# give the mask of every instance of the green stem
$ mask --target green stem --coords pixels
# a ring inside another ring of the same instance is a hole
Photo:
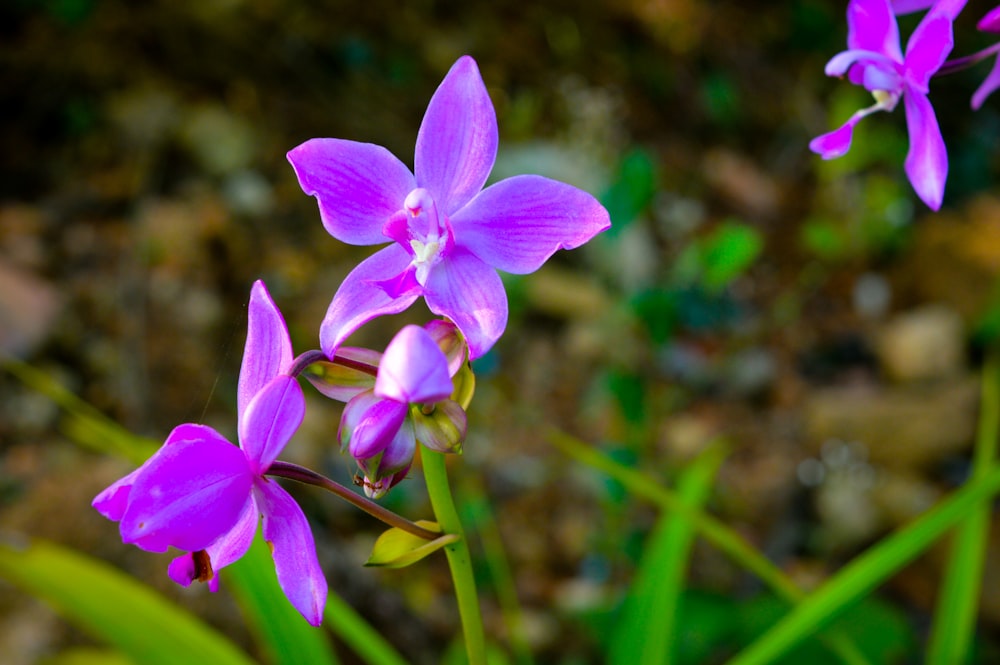
[[[451,572],[459,611],[462,623],[469,665],[486,665],[485,635],[467,541],[451,493],[444,454],[422,447],[420,452],[428,494],[435,517],[444,534],[453,534],[460,537],[457,541],[444,547]]]

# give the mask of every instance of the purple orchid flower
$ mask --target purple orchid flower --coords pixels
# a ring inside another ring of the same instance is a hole
[[[320,329],[321,348],[331,358],[347,336],[376,316],[402,312],[422,295],[432,312],[450,318],[466,337],[473,359],[487,352],[504,331],[508,315],[506,294],[496,270],[520,274],[536,271],[558,248],[574,249],[611,225],[607,212],[594,197],[574,187],[536,175],[516,176],[482,189],[494,164],[498,142],[496,115],[474,59],[464,55],[452,67],[430,101],[417,137],[413,172],[381,146],[338,139],[311,139],[287,154],[304,191],[318,198],[322,221],[330,234],[348,244],[371,245],[395,241],[361,263],[349,274],[335,295]]]
[[[851,0],[848,9],[848,49],[833,57],[825,68],[829,76],[841,76],[847,73],[852,83],[863,86],[874,94],[876,104],[855,113],[843,126],[812,140],[809,148],[826,159],[842,156],[849,150],[854,126],[864,117],[876,111],[892,111],[902,97],[905,106],[910,146],[905,162],[905,170],[917,194],[931,209],[938,210],[942,202],[948,167],[946,148],[928,94],[929,79],[941,66],[953,46],[952,23],[966,0],[940,0],[926,14],[909,39],[905,56],[901,51],[897,21],[889,0]]]
[[[414,456],[417,441],[438,452],[454,452],[459,449],[466,433],[467,423],[465,412],[459,404],[449,399],[453,391],[452,377],[464,363],[465,351],[464,347],[450,359],[440,347],[447,332],[440,329],[444,322],[431,322],[429,330],[413,325],[406,326],[395,336],[377,362],[378,367],[372,388],[356,387],[348,394],[341,387],[324,393],[347,401],[338,434],[341,444],[356,460],[364,475],[363,486],[368,497],[380,498],[406,476]]]
[[[292,497],[265,473],[302,422],[305,411],[304,395],[296,379],[284,374],[292,364],[292,350],[285,322],[262,282],[255,282],[249,305],[249,324],[238,389],[238,448],[212,428],[196,424],[182,424],[173,430],[160,450],[135,471],[111,485],[95,498],[92,506],[109,519],[118,521],[122,540],[149,551],[164,552],[171,546],[188,552],[172,561],[167,572],[175,582],[187,587],[193,580],[207,581],[211,592],[219,589],[217,571],[242,557],[250,546],[262,515],[264,537],[271,547],[279,584],[294,607],[313,625],[321,624],[328,587],[317,559],[314,541],[306,517]]]

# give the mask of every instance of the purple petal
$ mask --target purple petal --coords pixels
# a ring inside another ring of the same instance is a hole
[[[411,420],[407,419],[400,426],[396,435],[384,450],[380,460],[377,475],[371,477],[376,480],[392,475],[411,465],[415,453],[416,443],[414,428]]]
[[[254,492],[263,515],[263,535],[271,549],[279,584],[292,605],[315,627],[321,624],[328,591],[327,583],[318,561],[314,540],[307,520],[301,509],[290,495],[276,483],[263,477],[255,483]]]
[[[941,66],[953,48],[952,20],[935,8],[927,14],[914,31],[908,43],[905,60],[904,75],[911,87],[925,93],[931,77]]]
[[[1000,6],[997,6],[981,18],[977,25],[977,30],[987,32],[996,33],[1000,32]]]
[[[463,334],[468,344],[470,359],[478,358],[487,352],[502,334],[506,325],[508,312],[506,296],[502,282],[495,270],[473,254],[461,247],[456,247],[454,251],[442,260],[429,275],[425,288],[425,300],[433,313],[450,318]]]
[[[243,556],[251,545],[257,529],[259,518],[259,510],[251,492],[251,498],[234,527],[224,534],[201,553],[207,557],[210,568],[210,576],[206,581],[210,591],[217,592],[219,587],[219,571]],[[171,579],[185,588],[198,578],[198,571],[194,561],[195,553],[188,553],[174,559],[168,568],[168,574]]]
[[[899,33],[896,19],[888,0],[851,0],[847,10],[848,30],[848,48],[873,51],[884,55],[898,62],[902,62]]]
[[[105,517],[113,521],[119,521],[125,512],[132,487],[136,478],[144,469],[145,464],[112,484],[95,497],[91,505]]]
[[[417,137],[415,153],[415,166],[416,180],[419,186],[429,190],[443,213],[449,215],[460,208],[479,192],[489,175],[495,160],[498,142],[498,133],[495,111],[476,64],[470,56],[462,56],[452,67],[430,100]]]
[[[204,549],[232,527],[245,510],[253,479],[253,472],[244,453],[212,429],[204,426],[188,424],[176,428],[170,437],[176,440],[163,447],[136,478],[119,527],[123,541],[150,551],[164,551],[170,546],[189,551]]]
[[[905,170],[918,196],[933,210],[938,210],[941,206],[948,169],[948,160],[945,146],[932,105],[926,95],[914,92],[904,96],[907,123],[910,141],[910,148],[905,161]]]
[[[305,412],[305,402],[303,393],[296,379],[285,375],[280,375],[267,384],[249,404],[239,427],[239,439],[247,457],[255,467],[254,471],[257,476],[263,474],[291,438],[303,420]]]
[[[973,95],[971,105],[974,110],[978,110],[989,96],[998,88],[1000,88],[1000,58],[996,58],[994,62],[993,68]]]
[[[447,398],[454,391],[449,373],[447,357],[427,331],[417,325],[408,325],[398,332],[387,347],[380,363],[374,389],[375,395],[402,403],[433,403]]]
[[[396,243],[380,250],[357,266],[342,282],[332,301],[320,330],[321,349],[332,359],[341,344],[354,332],[365,323],[378,316],[402,312],[416,300],[418,294],[410,293],[402,297],[393,298],[378,284],[402,274],[410,265],[412,257]]]
[[[456,242],[493,267],[510,273],[523,274],[535,271],[557,250],[576,248],[611,226],[607,210],[591,195],[567,184],[535,175],[523,175],[506,179],[485,189],[466,206],[453,216],[452,223],[456,236]]]
[[[382,453],[396,436],[408,412],[408,404],[387,399],[375,397],[371,394],[365,393],[348,403],[344,411],[338,437],[342,444],[346,443],[349,452],[355,459],[366,459]]]
[[[250,402],[259,391],[278,374],[288,369],[293,359],[292,348],[286,324],[283,318],[262,281],[254,282],[248,307],[248,329],[238,388],[238,419],[242,427],[244,413]]]
[[[288,156],[304,192],[318,199],[322,221],[328,232],[342,242],[355,245],[370,245],[385,242],[382,229],[389,217],[401,209],[404,198],[416,185],[413,176],[405,165],[385,148],[372,144],[336,139],[311,139],[289,152]]]
[[[892,9],[895,14],[900,15],[921,11],[927,9],[934,4],[935,0],[892,0]]]
[[[854,128],[860,120],[873,112],[883,109],[878,104],[858,111],[839,128],[815,138],[809,144],[809,149],[818,154],[824,159],[831,159],[840,157],[847,153],[850,147]]]

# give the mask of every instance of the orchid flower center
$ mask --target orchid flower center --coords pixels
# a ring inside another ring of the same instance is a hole
[[[452,241],[449,226],[445,217],[439,213],[433,198],[426,189],[418,188],[409,193],[403,203],[406,216],[406,235],[413,258],[412,264],[415,269],[415,276],[418,283],[423,286],[433,266],[437,264],[446,252]]]

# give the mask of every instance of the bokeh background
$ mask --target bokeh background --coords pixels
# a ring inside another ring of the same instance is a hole
[[[512,313],[506,337],[478,365],[466,452],[451,468],[472,525],[502,541],[524,610],[531,648],[540,663],[602,663],[601,627],[614,613],[656,514],[650,507],[558,453],[544,437],[547,426],[564,430],[669,483],[705,447],[723,437],[731,450],[713,490],[710,508],[806,586],[817,583],[865,547],[964,481],[976,422],[981,349],[1000,333],[1000,200],[997,196],[1000,99],[973,114],[967,100],[990,65],[933,81],[932,92],[952,161],[945,207],[933,215],[914,196],[901,166],[908,142],[902,110],[864,120],[848,157],[825,164],[807,150],[808,141],[871,101],[861,89],[823,75],[825,60],[845,47],[844,3],[832,1],[595,0],[591,2],[367,2],[6,0],[0,14],[0,353],[25,362],[137,434],[159,441],[179,422],[203,422],[231,434],[250,285],[262,277],[288,320],[297,352],[318,346],[317,327],[339,282],[370,249],[344,246],[325,233],[313,199],[300,191],[284,153],[313,136],[381,143],[409,164],[424,106],[450,65],[463,53],[476,57],[498,113],[501,143],[493,178],[538,172],[590,190],[608,206],[615,227],[583,249],[558,255],[536,275],[506,279]],[[116,528],[88,507],[95,493],[130,469],[127,463],[81,448],[53,398],[0,372],[0,527],[7,537],[44,537],[112,562],[183,603],[252,651],[255,645],[227,593],[177,588],[163,574],[168,559],[120,545]],[[361,568],[381,525],[312,488],[292,488],[309,514],[332,587],[416,663],[438,663],[458,629],[443,556],[397,572]],[[707,545],[699,544],[690,570],[686,632],[711,643],[689,662],[715,662],[740,645],[740,626],[767,624],[776,615],[757,582]],[[939,547],[892,580],[863,615],[897,663],[921,653],[945,549]],[[40,602],[0,582],[0,661],[20,665],[93,643]],[[348,483],[353,469],[334,446],[340,406],[310,392],[307,422],[283,455]],[[981,612],[980,657],[998,654],[1000,546],[989,551]],[[419,474],[392,491],[387,504],[414,519],[430,515]],[[360,331],[351,342],[380,349],[403,322],[427,320],[420,307]],[[973,26],[987,7],[974,4],[957,23],[959,55],[990,43]],[[486,628],[501,643],[505,637],[489,569],[480,564]],[[487,537],[472,542],[480,556],[496,543]]]

